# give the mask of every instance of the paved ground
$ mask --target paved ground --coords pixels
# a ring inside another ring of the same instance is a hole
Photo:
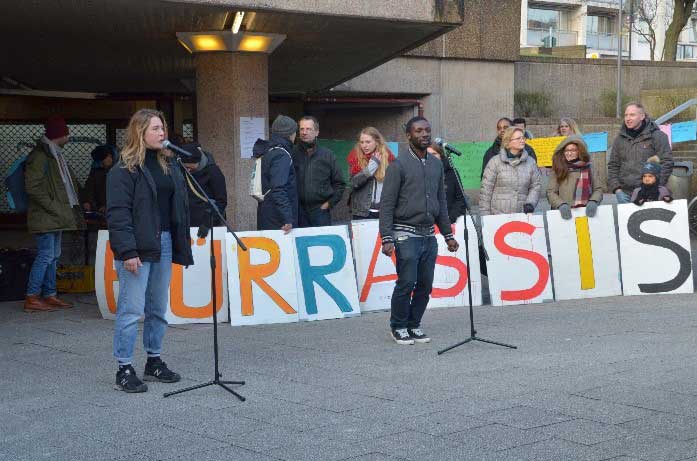
[[[691,295],[610,298],[508,308],[481,307],[475,310],[481,336],[517,344],[517,351],[480,343],[470,344],[438,357],[435,351],[464,337],[469,328],[463,308],[427,312],[424,325],[435,341],[429,345],[397,346],[387,338],[387,312],[345,320],[242,328],[221,327],[222,370],[226,378],[248,381],[238,390],[249,399],[243,403],[216,387],[166,399],[161,396],[166,391],[208,380],[212,375],[211,328],[201,325],[170,328],[166,340],[167,362],[186,378],[176,385],[152,384],[147,394],[129,395],[112,390],[115,368],[111,355],[112,321],[102,320],[91,296],[76,298],[81,302],[73,311],[24,315],[18,303],[0,303],[0,459],[16,460],[141,459],[233,460],[306,459],[518,460],[697,459],[697,296]]]

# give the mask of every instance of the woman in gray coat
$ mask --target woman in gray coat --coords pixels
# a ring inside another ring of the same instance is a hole
[[[525,212],[532,213],[539,200],[541,188],[541,180],[539,170],[535,160],[530,157],[525,149],[525,138],[523,129],[512,127],[506,130],[502,139],[502,147],[498,155],[488,163],[483,174],[480,191],[479,208],[481,215],[506,214]]]

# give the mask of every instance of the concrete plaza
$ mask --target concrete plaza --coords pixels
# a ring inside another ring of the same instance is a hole
[[[317,460],[351,459],[562,460],[668,460],[697,459],[697,308],[694,295],[618,297],[501,308],[486,306],[474,310],[480,336],[512,343],[520,348],[511,350],[482,343],[468,344],[438,357],[435,351],[468,336],[467,310],[459,308],[428,311],[423,326],[434,339],[429,345],[398,346],[388,338],[386,311],[335,321],[234,328],[223,324],[219,330],[223,378],[248,382],[237,390],[248,398],[242,403],[220,388],[212,387],[165,399],[161,393],[212,379],[211,326],[199,325],[170,327],[166,340],[164,360],[184,377],[181,383],[170,385],[154,383],[146,394],[129,395],[112,389],[115,367],[111,354],[112,321],[101,319],[92,295],[71,297],[77,304],[73,310],[41,314],[23,314],[20,303],[0,303],[0,416],[0,460],[146,459]],[[143,354],[139,345],[136,369],[142,374]]]

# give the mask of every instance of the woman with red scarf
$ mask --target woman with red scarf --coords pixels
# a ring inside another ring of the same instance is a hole
[[[595,216],[597,208],[603,197],[602,186],[595,169],[592,165],[586,144],[579,135],[571,135],[561,142],[556,148],[552,158],[552,167],[553,173],[550,177],[547,189],[547,196],[551,208],[559,210],[563,219],[572,219],[571,208],[586,207],[586,216],[591,217]]]
[[[368,127],[363,129],[360,133],[358,142],[347,158],[350,169],[351,181],[351,194],[349,200],[353,220],[364,219],[379,219],[380,200],[383,182],[388,164],[392,162],[395,158],[392,152],[388,148],[382,135],[376,128]]]

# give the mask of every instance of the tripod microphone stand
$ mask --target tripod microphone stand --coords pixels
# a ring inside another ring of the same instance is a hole
[[[227,228],[228,232],[232,233],[242,251],[247,251],[247,248],[235,233],[222,215],[216,204],[206,193],[198,182],[182,163],[181,157],[177,157],[177,162],[184,173],[189,182],[194,185],[205,199],[208,205],[210,212],[209,224],[210,226],[210,256],[211,278],[211,289],[213,329],[214,369],[214,377],[212,381],[171,392],[164,393],[164,397],[168,397],[174,395],[214,385],[219,386],[226,390],[243,402],[247,399],[233,390],[227,385],[244,385],[246,381],[221,381],[222,375],[219,370],[217,307],[216,264],[214,248],[214,213]],[[205,236],[199,234],[199,238],[205,238]]]
[[[496,345],[517,350],[517,346],[478,337],[474,324],[470,263],[469,240],[469,235],[467,223],[467,214],[474,224],[478,239],[476,240],[480,241],[481,231],[477,224],[474,220],[468,203],[466,197],[458,171],[454,167],[450,154],[448,152],[448,146],[444,146],[444,154],[450,167],[454,171],[457,182],[457,186],[461,194],[465,211],[463,233],[465,248],[468,300],[469,308],[470,330],[470,336],[464,340],[438,351],[437,354],[440,355],[450,350],[473,341],[477,341]],[[485,249],[483,248],[485,259],[489,259]]]

